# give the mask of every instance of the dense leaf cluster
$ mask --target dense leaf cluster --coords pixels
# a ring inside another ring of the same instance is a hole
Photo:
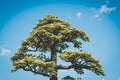
[[[87,51],[82,51],[78,52],[72,51],[65,51],[61,53],[60,56],[61,59],[67,62],[71,62],[72,65],[73,63],[73,67],[75,71],[79,74],[83,74],[84,73],[83,69],[85,69],[90,70],[98,75],[103,75],[104,76],[105,75],[103,69],[102,71],[102,66],[100,65],[98,60],[97,59],[92,57],[92,53]]]
[[[83,80],[80,78],[75,79],[75,78],[68,75],[69,76],[65,76],[65,77],[61,79],[64,80]]]

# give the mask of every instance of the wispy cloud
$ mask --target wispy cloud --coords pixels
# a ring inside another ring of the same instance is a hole
[[[109,13],[115,10],[117,8],[115,7],[107,7],[107,5],[102,5],[98,12],[100,13],[98,14]]]
[[[1,48],[0,51],[1,52],[0,55],[2,55],[3,56],[8,54],[12,52],[10,50],[5,48]]]
[[[94,18],[98,19],[100,22],[101,18],[99,13],[96,14],[94,14],[93,17]]]
[[[110,2],[111,1],[105,0],[106,4],[105,5],[101,5],[100,8],[96,9],[97,8],[91,8],[91,9],[94,14],[92,17],[93,18],[97,18],[95,19],[101,20],[101,16],[105,14],[108,14],[117,9],[115,8],[117,7],[108,7],[107,3],[108,5]]]
[[[77,12],[77,16],[80,20],[82,13],[81,12]]]

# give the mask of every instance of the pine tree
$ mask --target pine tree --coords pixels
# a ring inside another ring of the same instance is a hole
[[[92,53],[88,51],[81,50],[79,51],[69,50],[70,44],[71,43],[73,44],[73,48],[76,48],[81,49],[81,41],[88,42],[89,42],[89,38],[85,32],[72,26],[68,22],[61,19],[56,16],[51,15],[47,15],[38,21],[38,22],[30,33],[30,37],[29,35],[25,40],[23,40],[20,47],[11,58],[11,59],[13,63],[13,69],[10,71],[14,72],[18,70],[18,69],[22,69],[25,71],[30,71],[34,73],[35,74],[39,74],[48,77],[50,77],[50,80],[58,80],[57,75],[58,70],[65,69],[73,69],[79,74],[83,74],[85,69],[89,70],[95,73],[95,74],[104,76],[105,75],[101,65],[97,59],[92,57]],[[59,65],[57,63],[57,58],[58,53],[61,59],[66,62],[70,62],[72,64],[70,65],[65,65],[67,66]],[[51,56],[47,57],[46,53],[47,55],[48,52],[50,55]]]

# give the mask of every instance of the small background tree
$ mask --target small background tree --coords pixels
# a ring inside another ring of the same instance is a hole
[[[73,68],[78,74],[82,74],[85,72],[82,70],[86,69],[91,71],[97,74],[97,75],[101,75],[103,76],[105,75],[101,65],[100,65],[98,60],[97,59],[92,57],[92,53],[87,51],[80,50],[81,46],[81,40],[86,41],[84,42],[89,41],[89,38],[84,31],[81,30],[71,26],[69,23],[63,20],[58,18],[57,16],[48,15],[44,17],[42,17],[44,18],[38,21],[40,22],[38,22],[30,33],[30,36],[23,40],[20,47],[14,55],[14,56],[11,57],[11,59],[13,63],[13,67],[12,72],[14,72],[18,70],[18,69],[22,69],[25,71],[30,71],[34,73],[35,74],[39,74],[45,76],[50,77],[50,80],[57,80],[57,74],[58,70],[65,69],[71,69]],[[67,66],[59,65],[57,63],[57,54],[59,54],[59,56],[63,61],[72,63],[70,64],[72,65],[65,65]],[[72,43],[74,48],[78,48],[80,51],[69,50],[69,43]],[[50,56],[48,58],[46,55],[48,52]]]
[[[70,76],[65,76],[67,77],[62,78],[62,80],[76,80],[76,79]]]

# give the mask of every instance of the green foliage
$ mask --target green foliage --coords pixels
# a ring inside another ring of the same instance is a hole
[[[104,76],[105,75],[103,69],[102,71],[102,66],[100,65],[98,60],[97,59],[92,57],[92,53],[87,51],[81,51],[77,52],[73,51],[65,51],[61,53],[60,56],[61,59],[67,62],[71,62],[72,65],[73,63],[73,67],[75,71],[79,74],[83,74],[84,73],[83,69],[85,69],[90,70],[98,75],[103,75]]]
[[[54,72],[56,71],[52,68],[55,67],[55,63],[52,61],[46,62],[37,58],[34,56],[30,55],[26,55],[23,59],[19,60],[15,60],[14,63],[14,69],[13,67],[12,72],[14,72],[20,68],[21,68],[26,71],[31,71],[35,73],[36,74],[43,74],[45,76],[50,74],[50,72]]]
[[[70,76],[65,76],[67,77],[62,78],[62,80],[76,80],[76,79]]]
[[[69,76],[67,76],[61,79],[64,80],[83,80],[80,78],[75,79],[75,78],[68,75]]]
[[[44,76],[50,77],[54,75],[57,76],[57,70],[60,69],[69,69],[74,68],[74,69],[77,73],[82,74],[84,73],[83,69],[87,69],[92,71],[96,73],[98,75],[104,75],[104,73],[102,69],[102,67],[99,63],[99,62],[96,58],[92,58],[91,54],[90,52],[82,51],[78,52],[72,51],[63,51],[68,48],[69,48],[69,43],[72,43],[74,48],[81,48],[81,40],[86,41],[84,42],[89,41],[89,38],[85,32],[70,25],[71,24],[57,17],[58,16],[47,15],[38,21],[38,22],[30,33],[30,37],[29,35],[25,40],[23,40],[20,47],[16,52],[11,58],[11,59],[13,63],[13,67],[12,71],[14,72],[18,70],[18,69],[22,69],[26,71],[30,71],[34,73],[35,74],[40,74]],[[60,56],[61,59],[67,62],[71,62],[71,65],[66,67],[67,66],[61,66],[57,65],[57,53],[61,53]],[[50,53],[50,58],[47,58],[45,55],[46,52]],[[36,52],[40,55],[35,55],[34,52]]]

